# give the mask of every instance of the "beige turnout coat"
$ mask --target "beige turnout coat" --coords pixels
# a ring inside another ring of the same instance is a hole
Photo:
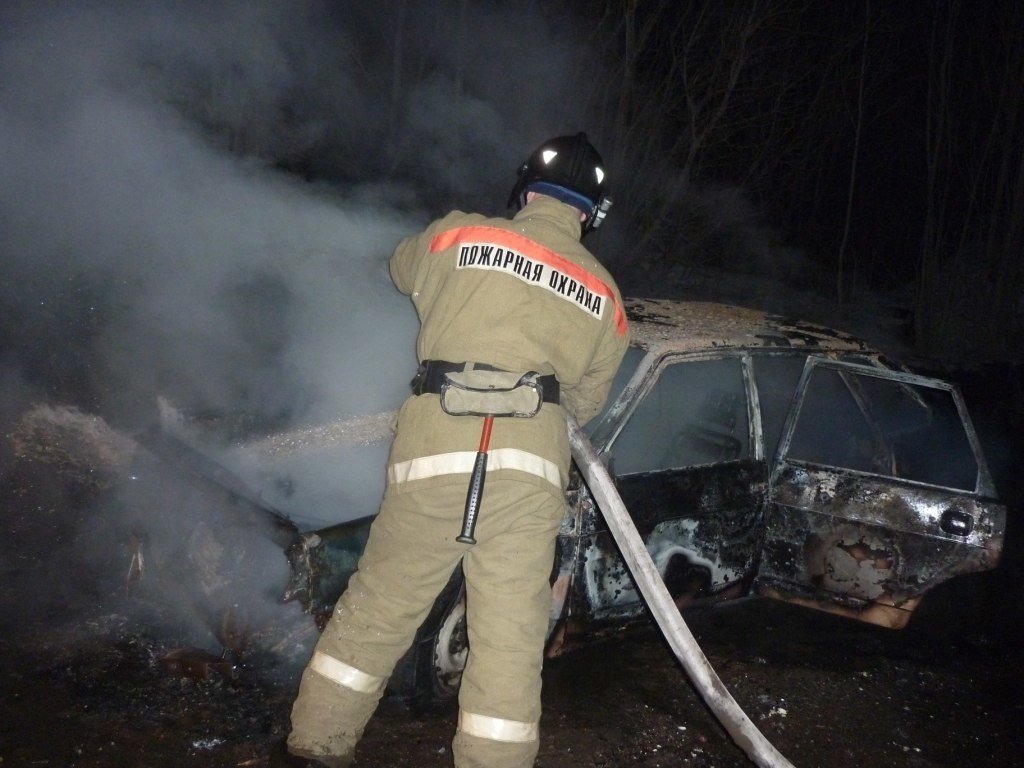
[[[389,676],[459,561],[465,576],[468,655],[459,693],[460,717],[451,752],[457,768],[525,768],[532,765],[539,748],[541,669],[551,596],[549,580],[569,465],[565,410],[584,423],[600,410],[627,345],[628,331],[619,293],[608,273],[580,243],[579,212],[551,198],[537,197],[511,221],[455,212],[431,224],[424,233],[402,241],[390,261],[391,274],[398,288],[411,296],[421,319],[419,359],[479,363],[518,373],[554,374],[560,384],[561,404],[547,403],[531,418],[500,417],[494,420],[476,545],[455,539],[484,421],[480,416],[450,416],[442,410],[437,393],[410,396],[402,407],[389,461],[387,491],[360,562],[317,645],[293,708],[289,750],[303,756],[332,756],[333,764],[346,766]]]
[[[496,418],[490,441],[488,477],[511,477],[562,493],[568,476],[569,451],[562,407],[583,424],[597,414],[605,402],[612,380],[628,344],[628,328],[618,288],[606,270],[579,241],[580,227],[578,210],[541,195],[525,206],[512,220],[455,212],[433,222],[424,232],[401,242],[390,260],[390,273],[398,289],[411,296],[422,323],[417,345],[418,359],[483,363],[509,371],[554,374],[562,387],[560,405],[546,403],[533,418]],[[465,484],[479,443],[482,418],[444,414],[435,394],[426,394],[408,399],[402,408],[388,466],[388,494],[453,483]]]

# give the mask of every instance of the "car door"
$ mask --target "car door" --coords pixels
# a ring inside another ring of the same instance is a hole
[[[681,607],[700,599],[736,595],[748,589],[756,566],[760,540],[759,515],[767,485],[767,467],[759,439],[759,419],[751,388],[749,356],[739,352],[710,355],[669,355],[652,364],[650,372],[627,407],[616,406],[620,414],[612,429],[597,433],[619,491],[671,594]],[[593,528],[583,533],[575,583],[584,595],[574,612],[591,620],[619,619],[640,613],[643,605],[602,517],[593,516]]]
[[[904,626],[923,593],[954,575],[995,567],[1002,545],[1006,509],[998,503],[976,436],[959,392],[949,382],[810,356],[804,368],[793,405],[787,417],[772,473],[762,557],[754,587],[759,593],[894,628]]]

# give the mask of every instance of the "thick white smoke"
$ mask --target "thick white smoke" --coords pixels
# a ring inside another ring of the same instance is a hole
[[[242,414],[257,428],[284,430],[397,407],[415,367],[416,320],[411,304],[392,287],[385,264],[397,241],[449,207],[500,213],[519,161],[544,136],[581,129],[572,72],[587,70],[567,19],[528,5],[387,3],[143,2],[8,2],[0,12],[0,375],[5,418],[13,418],[32,402],[71,403],[134,432],[155,421],[159,395],[195,414]],[[373,512],[383,483],[382,448],[372,457],[349,463],[341,456],[302,454],[289,458],[288,477],[263,476],[279,503],[310,525]]]
[[[380,384],[399,381],[410,366],[414,319],[407,301],[389,285],[385,260],[399,237],[415,229],[415,219],[322,194],[265,166],[218,151],[191,122],[145,87],[145,72],[133,71],[143,38],[153,30],[115,24],[112,16],[75,13],[69,8],[25,30],[10,26],[3,50],[3,188],[4,305],[19,318],[14,364],[48,353],[32,347],[33,325],[44,339],[67,343],[66,353],[86,366],[78,375],[93,378],[100,409],[122,418],[126,409],[153,408],[152,395],[161,392],[198,408],[256,410],[302,420],[363,411],[379,396],[393,401],[400,388]],[[388,356],[374,355],[372,349],[395,350]],[[168,23],[168,36],[184,34]]]
[[[529,5],[385,2],[114,1],[14,2],[0,5],[0,435],[34,404],[73,405],[137,437],[156,421],[160,396],[195,416],[240,416],[251,438],[398,407],[415,367],[416,318],[411,304],[389,282],[387,260],[398,241],[450,207],[501,213],[518,162],[542,137],[581,128],[568,73],[581,59],[565,24]],[[287,565],[268,528],[239,520],[239,508],[188,473],[147,456],[115,492],[85,507],[45,475],[5,497],[9,536],[0,560],[8,584],[13,621],[21,622],[46,602],[26,603],[19,595],[42,592],[63,606],[120,590],[142,553],[150,569],[142,584],[161,591],[156,603],[202,635],[238,597],[214,590],[216,569],[244,554],[261,565],[244,573],[244,593],[273,605],[283,592]],[[217,455],[269,503],[285,510],[302,530],[374,513],[383,487],[386,440],[367,446],[287,452],[263,461],[256,452],[227,448]]]

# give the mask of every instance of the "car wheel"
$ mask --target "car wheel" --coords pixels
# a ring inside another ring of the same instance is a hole
[[[468,655],[468,637],[466,623],[466,600],[464,579],[461,566],[456,569],[448,583],[435,601],[430,613],[417,633],[416,638],[409,650],[396,666],[390,682],[393,692],[406,697],[411,707],[419,711],[430,711],[449,708],[455,703]]]
[[[454,698],[457,694],[468,657],[468,637],[466,621],[466,608],[464,584],[462,583],[458,599],[454,600],[443,616],[437,632],[429,646],[429,652],[422,654],[427,667],[425,673],[431,685],[432,693],[439,698]]]

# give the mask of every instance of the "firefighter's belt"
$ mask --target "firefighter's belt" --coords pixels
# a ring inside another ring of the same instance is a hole
[[[543,402],[559,403],[559,383],[553,375],[542,376],[535,372],[518,373],[501,370],[485,364],[450,363],[445,361],[427,361],[421,365],[412,385],[415,394],[433,393],[440,394],[443,411],[452,415],[504,416],[529,417],[535,415]]]

